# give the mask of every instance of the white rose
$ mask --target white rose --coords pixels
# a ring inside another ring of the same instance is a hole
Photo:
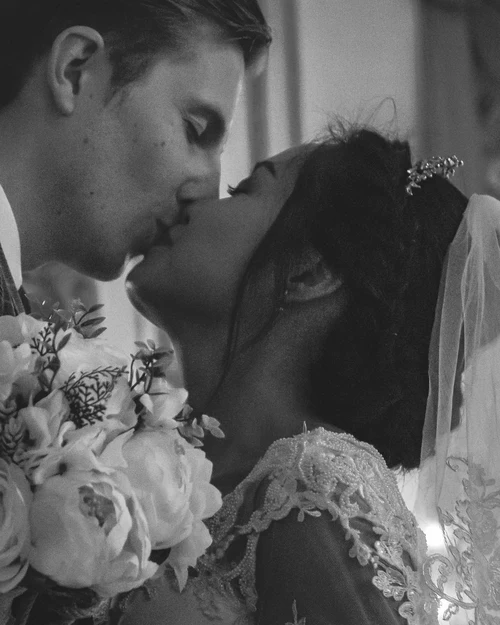
[[[203,520],[212,517],[220,508],[222,504],[221,492],[210,483],[212,475],[213,464],[206,457],[205,452],[183,441],[187,460],[191,467],[193,487],[190,498],[190,509],[193,515],[192,533],[172,548],[167,561],[175,571],[181,591],[187,582],[188,566],[194,567],[198,559],[212,543],[212,538]]]
[[[31,353],[30,342],[48,325],[23,313],[16,317],[8,315],[0,316],[0,401],[4,401],[14,390],[16,395],[20,394],[26,402],[31,394],[36,394],[40,388],[37,377],[33,374],[38,355]]]
[[[0,343],[0,401],[5,401],[11,393],[14,382],[24,374],[30,375],[33,370],[34,364],[36,357],[32,355],[30,347],[27,343],[23,343],[14,348],[8,340],[2,340]]]
[[[220,508],[222,502],[220,492],[210,484],[212,463],[207,460],[204,452],[191,446],[174,430],[146,431],[137,431],[123,446],[123,454],[128,465],[124,470],[136,492],[149,524],[153,550],[173,547],[169,560],[175,571],[182,589],[186,583],[188,566],[195,564],[197,559],[211,543],[211,538],[202,520],[211,516]],[[184,544],[178,549],[174,546]]]
[[[32,497],[29,485],[21,469],[15,465],[0,459],[0,594],[6,593],[16,587],[23,578],[28,567],[28,554],[30,542],[30,536],[28,519],[29,509]]]
[[[0,341],[7,341],[13,346],[17,346],[22,343],[29,342],[39,334],[48,324],[35,319],[29,315],[23,313],[15,317],[10,315],[5,315],[0,317]]]
[[[126,477],[118,471],[109,476],[95,471],[69,471],[48,479],[35,490],[30,515],[32,535],[29,559],[32,566],[61,585],[72,588],[90,587],[103,597],[109,597],[128,591],[141,585],[154,574],[158,567],[148,560],[151,550],[147,521]]]
[[[134,427],[137,423],[136,405],[125,374],[117,380],[110,399],[107,401],[105,414],[102,422],[105,429],[109,432],[113,432],[118,433]]]
[[[80,374],[84,372],[89,372],[102,367],[107,367],[120,368],[128,366],[129,359],[124,354],[110,346],[106,340],[101,338],[87,339],[83,338],[79,333],[71,329],[59,337],[59,343],[67,334],[71,335],[69,341],[59,353],[60,367],[55,378],[54,383],[58,386],[63,386],[72,374]]]
[[[180,413],[184,406],[188,396],[186,389],[172,386],[166,379],[160,378],[154,378],[148,393],[143,395],[139,400],[147,410],[144,421],[147,426],[154,427],[162,426],[171,429],[177,428],[179,423],[173,419]]]
[[[70,412],[70,407],[63,393],[59,390],[55,390],[46,397],[35,404],[19,410],[18,415],[18,419],[23,422],[29,433],[32,444],[32,448],[39,449],[43,449],[54,443],[60,435],[61,427],[66,420]]]
[[[54,384],[58,387],[62,387],[73,376],[70,385],[77,384],[79,380],[91,389],[95,387],[95,380],[86,379],[85,375],[98,369],[121,369],[128,366],[128,359],[125,355],[111,347],[103,338],[86,339],[74,330],[69,330],[65,336],[70,336],[69,341],[59,353],[60,366],[54,379]],[[133,397],[128,384],[126,372],[117,377],[102,373],[102,384],[108,383],[114,380],[114,385],[110,397],[106,399],[102,419],[103,426],[108,431],[123,431],[135,426],[137,422]],[[59,341],[64,340],[62,336]]]
[[[20,326],[22,336],[24,341],[29,342],[40,334],[43,330],[49,326],[49,323],[38,320],[29,315],[25,313],[20,313],[17,317],[18,322]]]

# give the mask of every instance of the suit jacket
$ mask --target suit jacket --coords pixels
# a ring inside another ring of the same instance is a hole
[[[0,315],[17,315],[25,311],[25,308],[21,299],[21,297],[17,289],[2,248],[0,247]]]

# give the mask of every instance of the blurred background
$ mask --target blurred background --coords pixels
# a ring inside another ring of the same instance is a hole
[[[415,158],[456,154],[467,163],[453,180],[467,195],[484,192],[500,197],[500,0],[259,0],[273,30],[274,38],[266,71],[248,82],[223,159],[221,194],[245,176],[254,162],[318,135],[336,114],[350,121],[368,122],[380,128],[397,132],[411,141]],[[152,338],[162,345],[169,340],[134,312],[125,295],[124,277],[112,283],[96,283],[59,265],[51,265],[26,276],[25,289],[64,305],[78,297],[86,304],[103,303],[109,340],[129,352],[134,351],[134,341]],[[438,526],[426,529],[430,546],[437,549],[442,539]],[[404,491],[411,505],[412,483],[407,478]]]
[[[477,191],[500,195],[500,0],[259,0],[273,30],[274,39],[267,69],[258,77],[248,81],[223,159],[221,194],[247,174],[253,162],[318,135],[335,114],[352,121],[367,121],[410,138],[416,157],[457,154],[467,163],[454,180],[467,195]],[[60,265],[51,265],[26,276],[26,290],[65,304],[77,297],[89,305],[98,302],[105,304],[109,340],[131,352],[135,342],[148,336],[164,344],[167,339],[135,313],[125,295],[122,278],[112,283],[96,283]]]

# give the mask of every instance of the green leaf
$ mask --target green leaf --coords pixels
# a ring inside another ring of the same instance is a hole
[[[105,327],[100,327],[90,334],[88,338],[92,339],[96,338],[105,332],[108,329]]]
[[[158,360],[167,359],[173,356],[173,350],[163,350],[161,351],[156,351],[154,355]]]
[[[81,300],[82,299],[76,298],[78,299],[73,300],[70,307],[73,312],[75,313],[80,312],[84,312],[84,313],[88,312],[86,307]]]
[[[81,328],[86,327],[92,327],[100,324],[105,321],[106,317],[95,317],[97,318],[89,319],[79,324]]]
[[[68,334],[64,336],[59,343],[57,347],[57,351],[61,351],[67,345],[71,338],[71,334]]]
[[[57,309],[55,312],[67,323],[69,323],[71,321],[72,317],[71,313],[63,309]]]
[[[205,437],[205,432],[203,428],[199,425],[195,423],[193,423],[191,427],[192,427],[192,431],[194,435],[195,436],[201,438]]]
[[[147,339],[147,344],[152,351],[154,351],[156,350],[156,346],[154,342],[150,339]]]
[[[92,314],[100,310],[104,307],[104,304],[96,304],[92,306],[91,306],[88,311],[88,314]]]

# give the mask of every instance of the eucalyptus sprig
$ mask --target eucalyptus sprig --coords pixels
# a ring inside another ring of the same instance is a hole
[[[166,371],[172,362],[174,357],[174,353],[172,349],[158,348],[152,340],[148,339],[146,342],[138,341],[134,343],[139,349],[135,354],[131,354],[132,359],[129,374],[129,385],[132,391],[139,387],[145,393],[149,393],[154,378],[166,378]]]
[[[225,436],[220,426],[220,422],[216,419],[205,414],[197,416],[191,407],[187,403],[180,414],[174,419],[180,423],[178,430],[179,434],[195,447],[199,447],[203,446],[203,440],[207,432],[217,438],[224,438]]]
[[[45,300],[41,302],[35,297],[31,297],[30,302],[33,307],[32,316],[48,324],[31,343],[31,347],[40,355],[35,372],[40,382],[43,392],[50,393],[52,389],[53,381],[60,367],[59,353],[64,349],[71,338],[70,334],[66,334],[59,340],[59,334],[65,332],[69,329],[73,329],[80,334],[83,338],[90,339],[100,336],[107,328],[99,327],[106,317],[91,317],[102,308],[103,304],[97,304],[87,308],[79,299],[73,302],[68,310],[60,308],[59,302],[51,304]]]
[[[40,301],[36,296],[29,295],[29,299],[32,310],[30,315],[39,320],[50,323],[53,327],[54,334],[56,334],[61,330],[65,331],[72,328],[85,338],[95,338],[101,335],[107,328],[100,326],[105,320],[105,316],[93,317],[91,316],[103,308],[103,304],[95,304],[88,309],[80,299],[75,299],[71,304],[69,309],[61,308],[59,302],[52,303],[47,300]]]

